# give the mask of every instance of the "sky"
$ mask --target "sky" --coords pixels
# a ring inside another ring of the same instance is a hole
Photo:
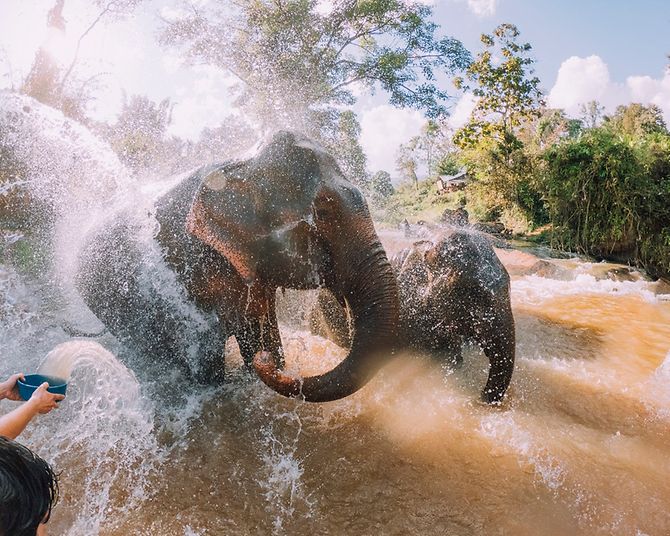
[[[633,102],[658,104],[670,125],[670,74],[666,70],[670,62],[670,0],[459,0],[421,0],[432,5],[441,34],[458,38],[474,55],[481,50],[479,38],[482,33],[490,33],[499,23],[510,22],[519,27],[521,41],[531,43],[536,72],[549,105],[564,108],[571,116],[578,116],[581,104],[597,99],[610,113],[617,105]],[[182,137],[197,139],[203,127],[216,127],[228,115],[238,112],[232,108],[230,88],[235,82],[231,76],[217,69],[205,66],[185,67],[174,54],[161,48],[156,41],[159,16],[168,17],[179,6],[179,0],[146,0],[128,17],[96,27],[83,41],[80,57],[82,73],[97,76],[96,100],[90,110],[92,117],[113,122],[121,107],[123,94],[144,94],[157,101],[168,98],[175,104],[170,132]],[[17,87],[29,69],[38,46],[48,38],[45,26],[46,12],[54,5],[54,0],[0,0],[0,87]],[[361,142],[366,152],[370,171],[384,169],[395,175],[395,155],[398,147],[420,131],[426,120],[418,111],[391,107],[382,91],[372,95],[361,93],[355,106],[362,127]],[[50,46],[61,63],[68,64],[74,52],[77,38],[96,16],[97,10],[92,0],[65,0],[66,36],[62,38],[51,36]],[[473,104],[472,96],[454,93],[450,105],[452,126],[457,127],[466,121]]]

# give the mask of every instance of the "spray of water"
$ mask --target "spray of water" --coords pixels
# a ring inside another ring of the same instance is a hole
[[[135,376],[108,351],[96,342],[74,340],[60,344],[47,354],[39,368],[40,372],[65,378],[69,381],[67,397],[55,411],[30,428],[24,439],[54,465],[61,472],[62,504],[54,521],[61,533],[76,534],[97,534],[103,524],[121,518],[153,495],[151,480],[159,469],[164,452],[154,437],[154,404],[143,395]]]

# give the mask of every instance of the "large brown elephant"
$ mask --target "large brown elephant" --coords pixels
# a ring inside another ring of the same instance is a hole
[[[510,300],[510,278],[486,236],[468,229],[454,227],[446,229],[437,239],[420,241],[394,256],[391,262],[397,277],[401,307],[400,317],[402,337],[408,346],[439,356],[449,361],[460,363],[462,359],[462,344],[468,340],[479,343],[490,362],[488,380],[482,392],[482,399],[488,403],[500,403],[511,381],[515,357],[515,329]],[[350,328],[342,309],[335,299],[325,292],[319,294],[317,306],[311,315],[312,330],[343,346],[349,345]]]
[[[178,184],[156,202],[151,214],[124,213],[113,217],[94,232],[81,253],[77,285],[87,304],[114,335],[140,354],[159,361],[195,362],[201,376],[223,380],[225,341],[234,334],[247,367],[253,364],[262,380],[284,396],[301,396],[310,401],[327,401],[344,397],[363,387],[393,351],[399,312],[397,287],[390,264],[376,234],[364,197],[342,174],[333,158],[306,138],[286,131],[278,133],[251,159],[206,167]],[[297,378],[282,371],[283,355],[275,311],[275,296],[278,288],[311,289],[325,286],[352,310],[354,334],[350,354],[331,371],[313,377]],[[149,247],[136,238],[155,219],[159,228]]]

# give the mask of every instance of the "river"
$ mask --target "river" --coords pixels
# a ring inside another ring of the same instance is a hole
[[[20,439],[48,460],[60,471],[61,499],[49,524],[51,534],[74,536],[169,535],[499,535],[668,535],[670,524],[670,288],[624,267],[575,258],[559,259],[525,248],[496,250],[512,277],[512,299],[517,331],[517,364],[509,392],[501,408],[486,407],[477,401],[489,366],[477,348],[467,349],[463,368],[447,371],[423,356],[400,355],[358,394],[334,403],[314,404],[284,399],[238,370],[227,385],[205,388],[185,383],[181,377],[142,380],[115,357],[119,350],[110,334],[94,340],[71,341],[53,319],[59,301],[43,290],[42,282],[19,277],[11,268],[0,266],[0,372],[51,368],[71,375],[68,396],[58,410],[35,420]],[[289,368],[308,374],[332,367],[345,351],[305,330],[303,316],[311,297],[304,292],[285,295],[282,331]],[[408,241],[393,231],[382,236],[389,253]],[[230,340],[227,359],[232,369],[242,363],[235,343]],[[2,402],[0,412],[9,411],[14,403]]]

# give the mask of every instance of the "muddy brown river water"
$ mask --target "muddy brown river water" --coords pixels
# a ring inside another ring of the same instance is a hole
[[[670,289],[620,267],[574,259],[545,259],[538,269],[537,256],[520,250],[500,249],[498,253],[512,275],[512,297],[517,329],[517,365],[509,393],[502,408],[483,407],[477,400],[489,366],[477,348],[467,349],[463,368],[447,371],[423,356],[403,355],[394,360],[366,388],[348,399],[323,405],[283,399],[255,381],[236,373],[228,386],[207,389],[182,385],[178,376],[171,382],[141,381],[112,355],[90,342],[70,342],[42,365],[71,372],[70,394],[59,410],[33,424],[21,439],[53,463],[61,473],[62,498],[48,526],[54,535],[391,535],[604,535],[661,536],[670,534]],[[38,365],[48,350],[65,339],[60,331],[39,329],[29,307],[20,307],[32,294],[4,274],[6,311],[1,331],[3,372]],[[301,327],[296,295],[286,296],[287,311],[282,329],[289,368],[306,374],[330,368],[345,352]],[[404,245],[404,238],[389,232],[384,238],[390,252]],[[234,341],[229,341],[231,367],[240,361]],[[117,352],[109,336],[97,340],[109,351]]]

